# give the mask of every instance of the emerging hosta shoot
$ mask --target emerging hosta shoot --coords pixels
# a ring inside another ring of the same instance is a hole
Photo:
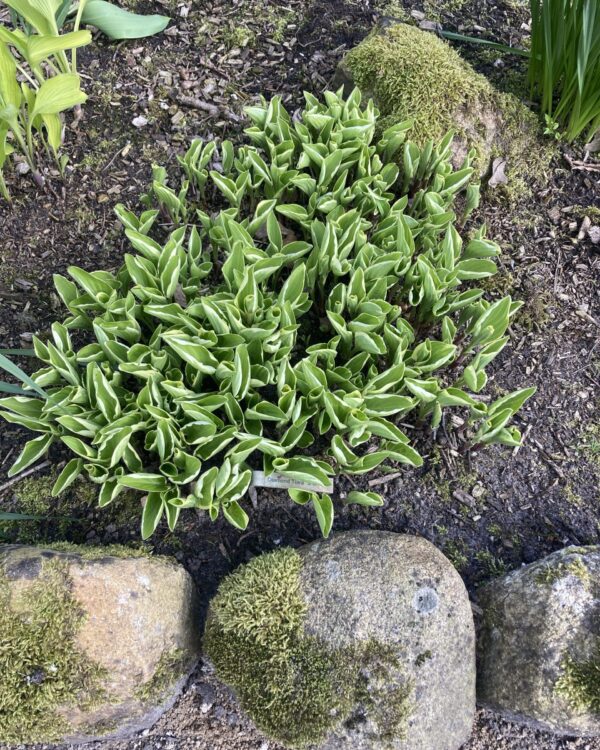
[[[100,505],[111,504],[126,487],[147,493],[142,523],[143,537],[149,536],[164,515],[172,529],[182,508],[201,509],[242,529],[248,524],[246,495],[254,469],[277,473],[299,485],[289,493],[295,503],[312,503],[324,534],[332,527],[333,507],[329,494],[302,489],[303,483],[326,490],[336,473],[363,474],[381,466],[420,466],[423,460],[398,422],[417,421],[439,426],[445,408],[459,408],[469,415],[474,443],[519,445],[520,434],[508,423],[533,390],[525,389],[491,402],[478,396],[486,384],[486,368],[508,342],[507,328],[519,305],[508,297],[490,304],[475,283],[494,274],[499,248],[479,230],[463,241],[456,226],[478,202],[469,157],[458,172],[450,166],[450,135],[440,144],[429,143],[421,150],[405,140],[408,122],[392,127],[374,144],[377,111],[354,91],[346,101],[339,93],[326,92],[324,103],[306,94],[307,109],[294,121],[276,99],[247,111],[254,125],[246,131],[252,144],[235,150],[231,143],[194,143],[182,159],[182,184],[169,186],[164,169],[156,168],[151,192],[144,198],[150,207],[139,218],[120,206],[118,213],[132,248],[118,274],[69,268],[70,279],[56,275],[56,289],[70,312],[65,322],[53,324],[50,340],[35,339],[35,352],[44,367],[32,376],[42,396],[25,383],[26,393],[0,400],[4,418],[41,434],[27,444],[12,469],[13,474],[35,461],[56,441],[75,454],[55,483],[58,493],[84,471],[100,487]],[[348,499],[368,506],[382,503],[377,494],[355,492]],[[163,242],[155,230],[159,213],[171,230]]]

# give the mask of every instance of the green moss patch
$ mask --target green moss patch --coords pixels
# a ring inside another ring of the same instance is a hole
[[[536,137],[540,130],[537,117],[513,95],[498,92],[485,77],[479,74],[450,45],[433,34],[407,24],[400,23],[384,29],[378,28],[345,56],[344,63],[354,83],[366,94],[373,97],[382,115],[378,125],[383,129],[404,120],[412,120],[411,140],[422,146],[429,140],[439,141],[450,129],[471,148],[475,149],[481,167],[496,155],[507,161],[505,171],[509,182],[499,189],[510,198],[515,198],[525,190],[529,182],[541,179],[555,150]]]
[[[99,665],[92,663],[76,647],[76,636],[85,615],[72,595],[67,563],[54,559],[43,561],[40,576],[31,584],[18,593],[14,592],[4,574],[0,575],[0,738],[7,743],[51,742],[60,739],[69,729],[68,723],[60,712],[61,708],[72,705],[87,709],[103,699],[101,684],[104,672]]]
[[[555,687],[557,693],[563,696],[574,710],[581,712],[589,712],[600,715],[600,641],[597,646],[596,655],[592,659],[585,661],[578,661],[567,655],[563,662],[563,673]]]
[[[536,575],[535,579],[537,583],[542,584],[551,585],[555,582],[568,576],[574,576],[580,579],[583,583],[587,583],[590,579],[590,574],[588,569],[580,557],[575,557],[556,564],[550,564],[543,567]]]
[[[379,28],[349,53],[344,60],[360,90],[372,93],[383,117],[379,124],[382,129],[409,118],[414,122],[410,138],[422,146],[429,139],[441,139],[447,131],[456,127],[453,115],[462,106],[479,108],[484,103],[492,105],[492,90],[486,79],[478,74],[447,44],[434,35],[407,24],[397,24],[382,32]]]
[[[190,655],[185,649],[172,649],[174,650],[164,652],[161,657],[151,678],[137,689],[135,695],[139,700],[146,704],[156,703],[163,697],[168,689],[179,679],[187,674],[190,664]]]
[[[375,726],[382,741],[402,733],[410,708],[408,684],[386,693],[389,672],[402,670],[394,650],[373,642],[354,648],[334,649],[303,631],[308,608],[301,590],[301,558],[294,550],[285,549],[261,556],[237,570],[223,582],[211,605],[204,638],[205,652],[213,663],[219,678],[234,688],[244,709],[265,733],[290,747],[301,748],[321,741],[337,726],[356,717],[356,711],[365,713]]]
[[[123,545],[116,544],[102,545],[79,545],[64,541],[45,544],[44,549],[77,555],[86,560],[96,560],[108,557],[127,558],[153,557],[155,560],[157,556],[152,556],[150,548],[144,547],[130,547]]]

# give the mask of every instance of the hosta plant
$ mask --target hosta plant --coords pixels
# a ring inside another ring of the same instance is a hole
[[[37,168],[38,152],[43,149],[53,156],[62,172],[65,162],[58,154],[63,140],[62,113],[84,102],[87,98],[80,85],[80,77],[76,72],[75,61],[76,49],[89,43],[91,39],[90,31],[77,29],[61,35],[54,15],[60,3],[56,0],[45,3],[21,0],[18,6],[24,14],[25,29],[10,29],[0,23],[0,194],[8,201],[9,197],[3,174],[7,158],[16,150],[21,154],[39,185],[44,181]]]
[[[83,472],[100,485],[99,504],[113,503],[126,487],[146,493],[142,522],[143,537],[149,536],[164,515],[172,529],[182,508],[201,509],[242,529],[248,524],[246,494],[255,469],[290,480],[292,501],[312,504],[325,536],[332,526],[333,506],[327,490],[335,473],[359,474],[400,464],[419,467],[423,460],[399,423],[427,423],[437,429],[447,408],[464,410],[475,444],[519,445],[520,433],[508,423],[533,390],[526,388],[493,401],[479,395],[486,384],[486,368],[508,342],[507,327],[520,304],[509,297],[490,303],[476,282],[495,273],[499,247],[480,229],[463,241],[457,227],[478,201],[469,158],[457,172],[450,166],[450,135],[440,144],[429,143],[421,150],[405,139],[408,122],[390,128],[373,143],[378,111],[355,91],[347,98],[328,91],[324,103],[308,94],[306,110],[293,120],[277,98],[247,110],[253,124],[246,132],[252,144],[235,149],[233,145],[195,142],[181,160],[182,181],[170,185],[164,169],[156,168],[146,211],[139,217],[122,207],[117,210],[132,248],[118,273],[69,268],[70,279],[56,275],[56,289],[70,312],[64,323],[54,323],[50,340],[34,339],[35,354],[43,365],[19,394],[0,400],[3,417],[40,433],[27,444],[10,471],[14,475],[44,454],[53,443],[63,443],[74,455],[56,481],[56,494]],[[371,506],[382,503],[377,494],[354,492],[347,500]]]
[[[44,150],[54,157],[62,174],[68,157],[58,154],[63,142],[64,129],[61,114],[86,101],[86,95],[81,91],[80,78],[77,72],[77,49],[91,42],[91,31],[80,29],[80,25],[87,24],[98,28],[111,39],[137,38],[157,33],[165,28],[170,19],[160,15],[145,16],[134,14],[102,0],[0,0],[10,8],[14,29],[0,23],[0,195],[10,200],[3,173],[8,157],[15,151],[20,153],[38,184],[43,184],[43,178],[37,167],[38,153]],[[65,25],[71,30],[63,33]]]

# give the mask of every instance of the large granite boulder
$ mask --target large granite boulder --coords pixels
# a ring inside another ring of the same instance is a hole
[[[474,629],[469,600],[462,580],[448,560],[425,539],[385,532],[363,531],[340,534],[296,550],[287,549],[264,555],[237,570],[223,582],[210,608],[205,637],[205,649],[220,678],[235,690],[245,711],[266,734],[290,747],[309,746],[329,750],[457,750],[470,736],[475,707],[475,656]]]
[[[185,570],[169,559],[147,557],[122,547],[92,548],[69,546],[62,550],[6,545],[0,549],[0,743],[79,742],[100,738],[123,738],[152,725],[176,699],[198,657],[197,615],[193,582]]]
[[[439,142],[448,131],[453,131],[452,149],[454,165],[459,168],[469,150],[474,149],[477,154],[475,164],[482,176],[490,170],[492,157],[496,158],[496,181],[506,181],[509,198],[523,191],[527,182],[543,177],[553,150],[539,138],[539,125],[536,116],[515,97],[498,91],[447,43],[436,35],[407,24],[388,21],[379,25],[357,46],[348,52],[338,69],[333,85],[343,85],[348,92],[357,85],[365,97],[373,98],[382,116],[379,122],[380,130],[405,120],[412,120],[413,126],[408,137],[422,147],[430,139]]]
[[[537,562],[515,571],[485,586],[479,597],[484,614],[478,645],[478,701],[510,718],[567,735],[600,736],[600,547],[568,547]]]

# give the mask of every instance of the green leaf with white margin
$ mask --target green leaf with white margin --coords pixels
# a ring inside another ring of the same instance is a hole
[[[356,504],[369,507],[378,507],[384,504],[383,498],[377,493],[371,492],[351,491],[346,498],[346,504]]]
[[[491,404],[488,409],[488,414],[491,417],[500,411],[506,409],[510,409],[513,414],[517,412],[521,407],[536,391],[536,387],[531,387],[518,390],[507,395],[499,399]]]
[[[66,435],[60,436],[60,438],[64,444],[68,447],[77,455],[89,460],[96,460],[97,456],[97,451],[77,437]]]
[[[181,506],[175,505],[168,502],[164,502],[164,507],[167,519],[167,523],[170,531],[173,532],[177,523],[180,514]]]
[[[236,347],[233,364],[234,368],[231,384],[232,393],[235,398],[240,399],[245,397],[250,387],[250,379],[251,375],[250,368],[250,361],[246,344],[243,344]]]
[[[288,493],[291,499],[296,503],[300,505],[304,505],[318,497],[316,493],[304,490],[293,488],[288,489]]]
[[[51,494],[53,497],[57,496],[72,484],[82,471],[83,467],[83,460],[80,458],[74,458],[68,462],[61,472],[52,488]]]
[[[134,39],[155,35],[163,31],[171,19],[167,16],[157,15],[143,15],[132,13],[103,0],[88,0],[83,10],[81,20],[82,24],[95,26],[111,40]]]
[[[273,469],[284,476],[302,483],[313,485],[329,489],[331,486],[330,472],[325,471],[314,459],[302,457],[294,457],[292,458],[275,458],[273,461]]]
[[[322,534],[324,538],[327,538],[330,534],[334,518],[334,508],[331,498],[326,494],[322,494],[321,496],[315,495],[312,499],[313,505]]]
[[[54,435],[50,434],[40,436],[27,442],[19,456],[8,471],[8,477],[14,476],[35,462],[39,458],[44,455],[54,439]]]
[[[193,338],[182,333],[164,333],[161,336],[168,346],[182,358],[186,362],[203,374],[214,374],[219,364],[218,360],[214,357],[204,345],[195,342]]]
[[[309,220],[309,214],[305,208],[296,204],[284,204],[276,207],[276,211],[286,217],[299,222],[304,222]]]
[[[232,501],[227,504],[222,506],[223,514],[228,522],[236,528],[240,530],[246,530],[250,518],[237,501]]]
[[[92,379],[96,395],[97,406],[108,422],[110,422],[117,418],[121,413],[121,406],[118,398],[114,390],[102,371],[96,363],[91,363],[92,373]]]
[[[196,506],[204,510],[208,510],[213,503],[216,479],[219,472],[218,467],[214,466],[201,475],[196,484],[193,495],[196,500]]]
[[[142,539],[146,540],[153,534],[161,520],[164,510],[164,503],[159,492],[150,492],[144,505],[141,523],[141,531]]]
[[[36,94],[35,104],[31,115],[31,119],[39,115],[57,114],[70,109],[79,104],[85,103],[87,96],[80,88],[80,77],[75,74],[59,74],[43,82]]]
[[[98,498],[98,503],[99,507],[104,507],[111,503],[123,489],[123,486],[118,483],[118,479],[112,479],[103,483],[100,490]]]
[[[119,485],[142,491],[153,493],[159,493],[168,490],[168,483],[164,476],[159,474],[145,473],[132,473],[116,478]]]

